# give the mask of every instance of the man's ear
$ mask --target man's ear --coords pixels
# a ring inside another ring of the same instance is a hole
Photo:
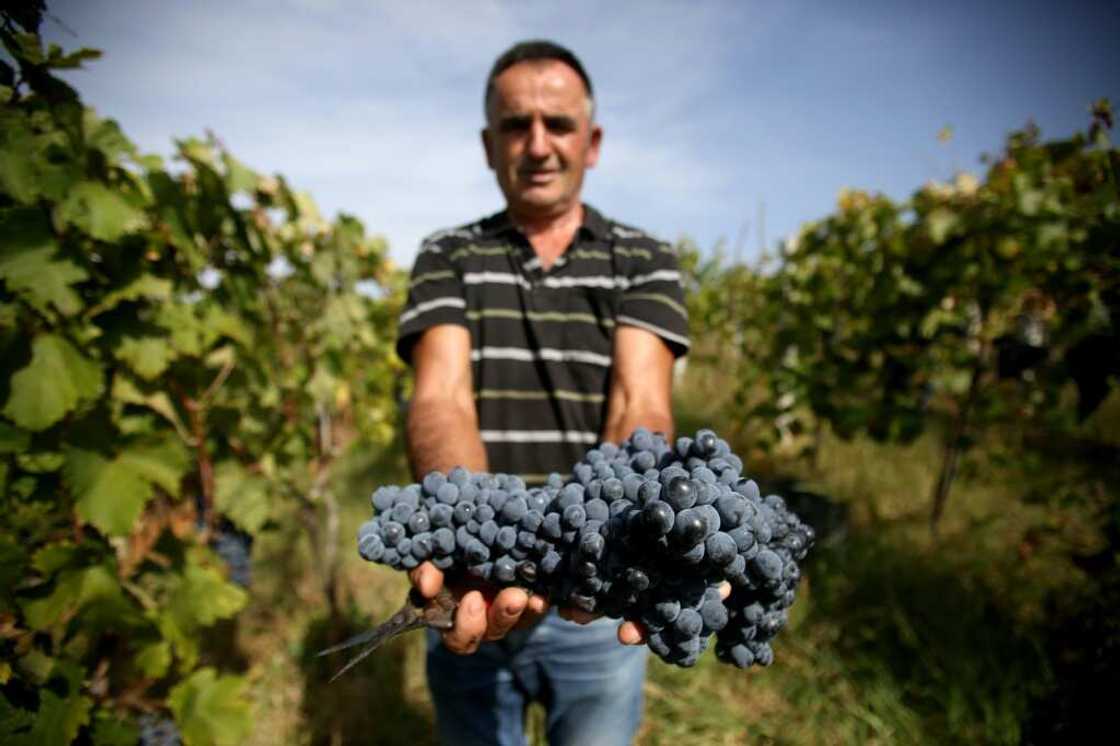
[[[591,127],[589,149],[585,163],[587,168],[592,168],[597,164],[600,154],[600,150],[603,134],[602,127],[593,123]]]
[[[481,129],[480,134],[487,162],[489,169],[494,170],[493,146],[490,130],[487,126],[486,128]]]

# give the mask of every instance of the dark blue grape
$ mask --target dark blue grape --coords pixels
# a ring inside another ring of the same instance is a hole
[[[666,535],[673,529],[677,517],[670,505],[663,501],[651,501],[643,508],[641,514],[643,524],[651,535],[660,536]]]
[[[432,471],[423,477],[422,484],[424,492],[429,495],[436,495],[439,489],[446,481],[445,475],[437,471]]]
[[[455,549],[456,545],[454,532],[450,529],[446,527],[439,527],[432,533],[434,550],[437,555],[450,555]]]
[[[456,525],[463,525],[472,519],[476,511],[476,507],[472,502],[462,501],[455,504],[453,511],[453,519]]]
[[[583,505],[570,505],[563,510],[562,519],[562,523],[564,527],[570,530],[574,530],[580,528],[586,520],[586,513]]]
[[[397,502],[390,511],[390,516],[393,521],[400,524],[405,525],[416,509],[407,503],[401,502]]]
[[[517,530],[510,526],[502,526],[498,531],[495,540],[495,545],[506,551],[513,549],[517,542]]]
[[[706,556],[714,563],[721,566],[726,565],[734,560],[738,555],[738,551],[735,540],[725,532],[718,532],[713,534],[706,539]]]
[[[428,531],[430,527],[430,521],[428,513],[424,510],[417,510],[408,518],[407,525],[410,532],[416,534]]]
[[[481,524],[479,532],[479,538],[488,546],[493,546],[500,527],[495,521],[491,520]]]

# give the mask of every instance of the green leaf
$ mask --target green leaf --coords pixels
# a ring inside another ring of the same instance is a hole
[[[102,56],[102,52],[96,49],[82,48],[68,54],[63,51],[59,46],[51,44],[47,65],[55,69],[67,69],[80,68],[82,61],[98,59]]]
[[[123,450],[117,458],[120,463],[127,466],[174,497],[179,495],[181,479],[190,465],[190,456],[182,443],[170,438],[163,438],[134,444]]]
[[[168,703],[180,728],[185,746],[222,746],[239,744],[248,736],[251,726],[249,702],[244,697],[245,681],[242,677],[227,675],[220,677],[213,668],[206,667],[198,670],[171,690]]]
[[[114,378],[112,388],[112,396],[125,403],[145,406],[162,415],[174,426],[181,438],[189,438],[188,433],[167,393],[163,391],[157,391],[149,394],[142,391],[137,384],[122,373],[118,373]]]
[[[168,337],[164,336],[123,336],[113,350],[114,356],[127,364],[137,375],[146,380],[153,380],[162,374],[176,356]]]
[[[104,708],[98,708],[94,714],[94,724],[92,730],[92,738],[93,746],[135,746],[139,739],[139,731],[135,724],[119,719]]]
[[[56,218],[61,224],[73,226],[102,241],[114,242],[126,235],[146,228],[148,223],[145,213],[133,205],[124,194],[112,190],[99,182],[85,181],[73,186],[64,200],[56,209]]]
[[[16,584],[23,579],[28,559],[26,548],[13,537],[0,534],[0,588],[4,589],[3,594],[14,589]],[[4,598],[1,593],[0,598]]]
[[[146,677],[154,679],[162,678],[169,670],[172,660],[171,644],[164,639],[145,646],[140,650],[135,659],[136,666]]]
[[[33,431],[41,431],[54,424],[79,405],[100,395],[103,386],[100,366],[82,355],[63,337],[52,334],[39,334],[32,343],[32,360],[12,377],[10,395],[2,413],[22,428]]]
[[[41,451],[32,453],[22,453],[17,455],[16,462],[19,468],[27,472],[40,474],[53,472],[61,468],[63,461],[62,453],[55,451]]]
[[[92,700],[73,692],[65,698],[57,696],[50,689],[40,688],[40,707],[31,736],[31,742],[43,746],[66,746],[76,738],[81,727],[90,723],[90,714],[93,704]]]
[[[171,280],[148,274],[142,274],[123,286],[109,292],[95,305],[88,309],[86,313],[87,317],[92,317],[111,309],[123,302],[127,302],[145,298],[156,301],[167,301],[171,299],[172,285]]]
[[[45,684],[51,677],[56,665],[57,661],[38,648],[33,648],[19,658],[18,667],[25,678],[38,685]]]
[[[1,692],[0,695],[0,742],[14,746],[31,743],[29,739],[35,720],[34,713],[13,706]]]
[[[185,631],[191,631],[211,625],[220,620],[232,617],[243,608],[248,599],[246,591],[229,582],[217,568],[192,562],[186,565],[180,582],[168,600],[167,611],[175,621],[178,628]]]
[[[88,567],[65,571],[60,574],[51,593],[45,597],[21,602],[25,619],[30,628],[36,630],[46,630],[57,624],[64,622],[95,602],[105,602],[108,608],[117,612],[127,612],[129,605],[114,574],[104,565],[94,565]],[[127,614],[114,621],[127,622]],[[87,626],[91,620],[85,619]]]
[[[28,449],[30,442],[30,434],[26,432],[0,421],[0,454],[9,454],[22,452]]]
[[[250,473],[234,461],[222,461],[215,469],[215,507],[239,527],[250,533],[256,533],[270,517],[270,504],[267,480]]]
[[[75,563],[79,556],[78,548],[72,542],[65,541],[45,546],[36,551],[32,560],[33,567],[45,576],[50,576],[62,569]]]
[[[75,497],[79,516],[106,534],[112,536],[123,536],[129,533],[153,492],[151,484],[135,466],[119,459],[110,460],[95,452],[77,449],[67,449],[63,472],[64,479]]]
[[[225,179],[227,190],[231,193],[241,192],[250,194],[256,189],[259,179],[258,174],[227,153],[223,152],[222,158],[226,171]]]
[[[32,306],[41,312],[46,312],[49,306],[53,306],[62,314],[68,316],[79,312],[83,305],[80,296],[69,286],[87,279],[88,275],[84,269],[71,261],[56,257],[58,244],[42,212],[34,208],[13,208],[0,211],[0,277],[11,291],[23,298]]]

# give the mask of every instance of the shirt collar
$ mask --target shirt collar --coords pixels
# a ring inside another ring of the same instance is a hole
[[[583,202],[583,219],[579,230],[594,240],[608,240],[611,232],[607,221],[597,210]],[[507,209],[487,217],[483,220],[480,227],[481,234],[486,237],[496,237],[510,231],[520,233],[510,220]]]

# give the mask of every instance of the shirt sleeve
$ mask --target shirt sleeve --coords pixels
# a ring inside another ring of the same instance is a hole
[[[668,244],[656,243],[650,248],[633,252],[634,260],[616,319],[617,323],[642,328],[654,333],[664,341],[676,357],[684,356],[690,348],[688,319],[679,264],[675,251]]]
[[[400,315],[396,350],[401,359],[411,365],[412,351],[421,334],[429,328],[442,324],[456,324],[469,329],[466,317],[466,306],[461,278],[446,254],[438,244],[426,240],[417,256],[411,273],[407,301]]]

